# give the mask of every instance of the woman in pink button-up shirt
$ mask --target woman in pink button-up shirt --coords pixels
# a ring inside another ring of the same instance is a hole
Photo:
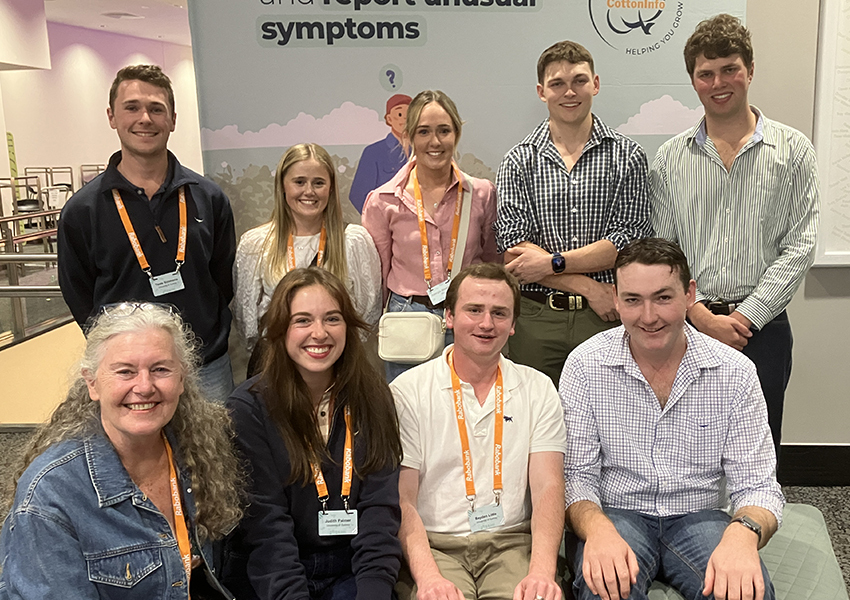
[[[501,262],[497,253],[493,227],[496,217],[496,190],[492,182],[471,177],[459,171],[453,159],[461,133],[461,120],[453,101],[442,92],[428,90],[420,93],[414,98],[408,109],[405,133],[412,146],[412,159],[389,182],[369,194],[364,205],[362,223],[374,240],[381,262],[384,301],[389,312],[426,311],[443,316],[443,302],[433,303],[429,297],[423,261],[422,241],[416,207],[414,179],[418,180],[424,211],[432,289],[449,278],[448,261],[458,196],[458,185],[463,187],[465,201],[471,201],[468,235],[464,249],[462,263],[454,266],[455,273],[466,265],[483,262]],[[387,363],[388,382],[413,365]],[[450,330],[446,337],[446,344],[453,342]]]

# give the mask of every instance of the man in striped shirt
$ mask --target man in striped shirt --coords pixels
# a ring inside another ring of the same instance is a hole
[[[688,258],[697,285],[696,302],[687,315],[697,329],[741,351],[755,363],[766,400],[770,426],[777,453],[779,449],[785,389],[790,375],[792,334],[785,309],[813,262],[818,222],[818,185],[815,154],[811,143],[800,132],[769,119],[748,103],[748,89],[754,73],[753,52],[749,32],[736,17],[722,14],[700,23],[685,45],[685,63],[693,85],[706,111],[701,123],[665,143],[657,153],[650,176],[654,227],[658,235],[679,242]]]
[[[547,105],[549,116],[530,134],[507,153],[497,174],[498,212],[495,226],[497,243],[508,269],[522,284],[522,308],[509,349],[512,360],[541,370],[557,384],[565,359],[572,349],[593,335],[617,324],[618,317],[613,303],[611,270],[619,249],[632,240],[650,235],[646,155],[639,145],[606,126],[590,109],[600,86],[590,53],[577,43],[564,40],[545,50],[537,62],[538,96]]]

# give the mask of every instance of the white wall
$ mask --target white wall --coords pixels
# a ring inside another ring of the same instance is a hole
[[[0,0],[0,70],[23,68],[50,68],[50,62],[44,4],[43,0]]]
[[[795,340],[792,375],[787,393],[783,432],[783,444],[850,444],[850,312],[850,268],[814,268],[788,308]],[[811,138],[813,125],[819,6],[817,0],[748,0],[747,23],[753,35],[756,68],[749,99],[770,117],[795,127]]]
[[[160,65],[173,82],[178,117],[176,130],[170,138],[169,147],[183,164],[194,170],[203,172],[193,60],[190,47],[53,23],[47,23],[52,69],[45,71],[0,71],[0,94],[5,112],[5,130],[11,131],[15,138],[17,162],[21,175],[25,166],[72,166],[77,187],[79,183],[79,165],[86,163],[104,163],[120,147],[117,136],[109,126],[106,114],[109,87],[117,71],[128,64],[151,63]]]

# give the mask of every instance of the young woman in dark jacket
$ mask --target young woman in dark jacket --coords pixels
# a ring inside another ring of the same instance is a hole
[[[400,563],[398,485],[398,465],[402,456],[392,395],[378,370],[368,361],[359,334],[367,326],[356,313],[344,285],[326,269],[311,268],[291,270],[278,285],[264,319],[267,348],[261,373],[236,389],[228,401],[250,481],[250,505],[242,522],[227,542],[223,578],[237,597],[266,600],[301,599],[390,599]]]

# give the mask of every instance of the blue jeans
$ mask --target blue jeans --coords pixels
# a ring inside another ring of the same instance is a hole
[[[649,588],[653,580],[657,578],[673,587],[687,600],[706,600],[702,593],[706,568],[710,557],[720,540],[731,518],[720,510],[706,510],[684,515],[659,518],[623,510],[609,508],[604,511],[611,520],[619,533],[635,553],[639,566],[637,582],[631,589],[630,600],[646,600]],[[574,570],[573,591],[577,600],[589,600],[599,598],[591,593],[585,583],[582,570],[583,549],[584,543],[571,533],[567,535],[567,557]],[[765,586],[765,600],[774,600],[775,593],[766,568],[762,560],[761,565]]]
[[[443,309],[430,309],[423,304],[417,302],[413,302],[410,298],[399,295],[391,291],[388,303],[387,312],[430,312],[442,318],[445,315]],[[389,362],[385,362],[386,376],[387,383],[391,382],[400,374],[418,365],[415,364],[408,364]],[[453,343],[453,331],[447,330],[445,336],[445,347]]]
[[[342,551],[331,551],[309,555],[300,560],[305,569],[310,599],[321,600],[355,600],[357,595],[356,581],[351,569],[351,552],[349,547]]]
[[[199,371],[199,384],[202,396],[209,401],[219,404],[223,404],[227,399],[234,388],[231,362],[228,352],[224,355],[202,366]]]

